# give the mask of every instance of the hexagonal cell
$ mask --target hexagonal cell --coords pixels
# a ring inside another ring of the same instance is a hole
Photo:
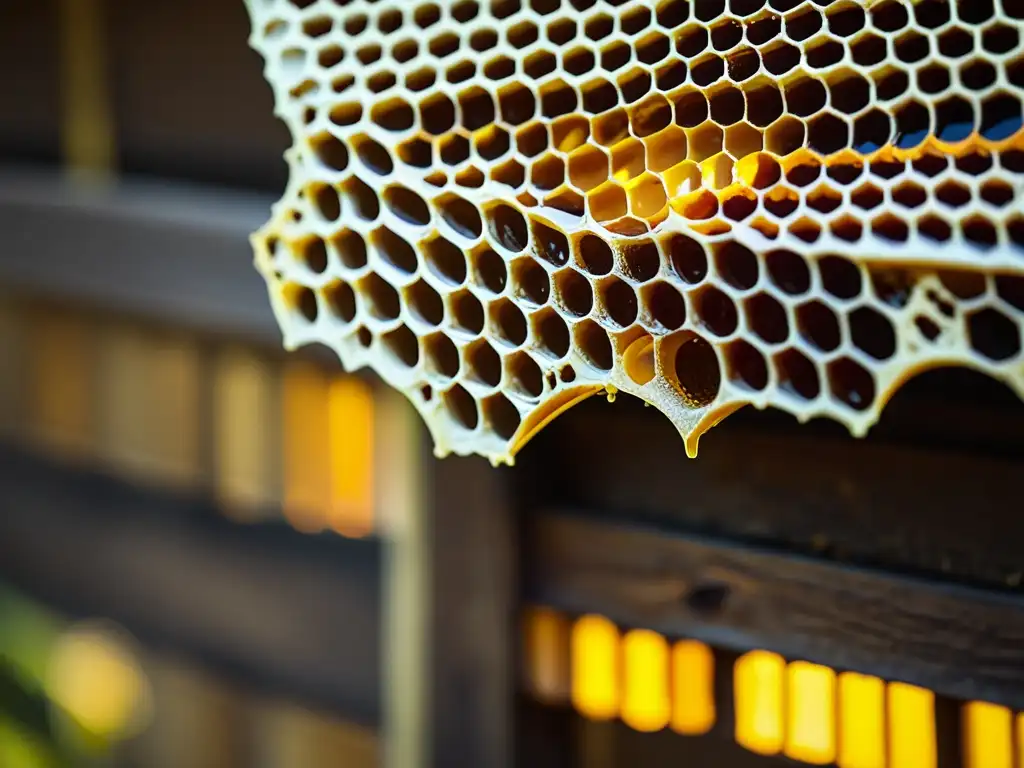
[[[431,166],[433,162],[433,145],[429,142],[419,137],[415,137],[397,145],[396,151],[401,162],[416,168],[427,168]]]
[[[835,350],[841,344],[842,336],[838,318],[833,310],[820,301],[815,300],[801,305],[796,308],[796,319],[799,332],[810,344],[821,351],[828,352]]]
[[[761,150],[763,146],[764,137],[761,130],[745,122],[740,122],[730,126],[726,131],[725,138],[725,148],[737,161]]]
[[[637,318],[639,307],[635,291],[625,282],[614,276],[609,276],[599,281],[597,285],[597,290],[602,318],[609,320],[614,326],[625,328],[632,324]]]
[[[564,269],[554,274],[555,300],[559,307],[572,316],[583,317],[591,312],[594,298],[590,283],[584,276],[572,269]]]
[[[657,281],[640,287],[640,301],[643,308],[643,322],[653,329],[664,332],[676,330],[684,324],[686,319],[686,309],[685,302],[679,291],[669,283],[661,281]]]
[[[426,202],[416,193],[401,184],[392,184],[385,188],[382,195],[385,205],[390,212],[403,222],[419,227],[426,227],[431,222],[431,214]]]
[[[543,190],[551,190],[555,189],[565,182],[566,176],[565,164],[562,158],[552,153],[546,153],[532,163],[530,174],[530,181],[533,186]]]
[[[447,285],[460,285],[465,282],[467,271],[464,251],[447,239],[439,235],[435,235],[421,242],[420,247],[425,259],[425,263],[430,272]]]
[[[622,182],[635,178],[644,172],[646,168],[645,149],[643,143],[634,138],[630,138],[613,145],[611,149],[612,169],[612,174],[615,179]]]
[[[550,280],[546,271],[531,257],[520,257],[511,262],[511,271],[513,291],[517,297],[536,305],[541,305],[547,302],[550,292]]]
[[[534,117],[537,105],[532,89],[521,83],[512,83],[499,89],[497,94],[501,118],[506,123],[513,126],[521,125]]]
[[[735,384],[753,391],[761,391],[767,387],[769,379],[768,365],[765,358],[758,349],[748,342],[741,339],[732,342],[726,346],[724,351],[729,379]]]
[[[815,116],[808,122],[808,144],[810,148],[823,154],[828,155],[838,152],[849,146],[851,133],[849,124],[845,119],[834,113],[826,112]]]
[[[477,404],[473,397],[460,385],[457,384],[441,395],[441,399],[445,406],[448,413],[456,425],[466,430],[473,431],[479,426],[479,413]]]
[[[866,410],[873,404],[876,392],[874,379],[870,372],[854,360],[844,357],[830,363],[827,368],[827,376],[830,390],[833,397],[855,410]]]
[[[328,132],[322,132],[309,138],[309,145],[315,157],[326,170],[338,172],[343,171],[348,167],[349,157],[348,149],[343,142]]]
[[[843,202],[843,196],[841,192],[826,184],[820,184],[808,193],[806,197],[807,206],[819,212],[827,214],[832,212],[838,208]]]
[[[738,326],[738,315],[735,303],[729,296],[717,287],[706,285],[693,295],[693,307],[701,324],[717,336],[722,337],[728,336],[735,332]]]
[[[1015,135],[1024,125],[1024,115],[1020,95],[1012,93],[1002,93],[987,97],[981,104],[981,119],[979,131],[984,138],[993,141],[1003,141]]]
[[[850,199],[853,204],[865,210],[870,210],[880,205],[884,199],[884,193],[878,186],[871,182],[866,182],[861,185],[852,191]]]
[[[766,253],[765,261],[768,274],[772,282],[786,293],[792,295],[800,295],[810,290],[811,278],[810,273],[806,260],[795,252],[785,249],[778,249]]]
[[[411,285],[403,288],[403,294],[406,305],[417,320],[429,326],[439,326],[444,318],[444,308],[442,299],[436,290],[423,280],[418,280]]]
[[[541,110],[543,116],[552,119],[564,115],[572,114],[578,107],[578,96],[574,87],[559,79],[544,83],[540,88]]]
[[[687,160],[673,166],[663,173],[663,181],[666,186],[670,201],[700,190],[702,186],[702,175],[700,167],[695,162]]]
[[[460,360],[458,351],[454,343],[442,333],[434,333],[424,337],[422,341],[423,354],[426,362],[426,367],[429,374],[450,379],[454,378],[458,375],[460,368]]]
[[[655,349],[653,338],[647,334],[643,334],[631,342],[622,354],[622,367],[633,382],[641,386],[648,384],[656,376]]]
[[[872,219],[871,224],[872,233],[876,236],[889,241],[898,242],[905,242],[909,236],[909,226],[906,221],[893,213],[887,212]]]
[[[869,307],[860,307],[849,314],[849,322],[851,339],[854,345],[875,359],[884,360],[893,356],[896,352],[896,332],[890,320],[878,311]]]
[[[505,369],[510,391],[522,397],[530,399],[537,399],[542,395],[544,387],[542,372],[539,365],[525,352],[519,351],[508,356],[505,361]]]
[[[654,134],[672,124],[673,108],[663,94],[656,93],[648,96],[631,108],[630,113],[630,124],[632,132],[635,136],[642,138]]]
[[[381,340],[390,357],[408,368],[413,368],[418,364],[420,355],[419,350],[419,343],[415,334],[404,325],[400,325],[395,329],[382,335]]]
[[[643,218],[650,218],[655,216],[664,209],[667,204],[667,196],[661,178],[651,173],[645,173],[627,183],[626,188],[630,210],[633,215]]]
[[[465,371],[469,379],[485,387],[494,388],[500,384],[502,377],[502,368],[500,356],[486,340],[478,339],[466,347],[464,354]]]
[[[490,175],[491,179],[515,189],[517,189],[525,183],[525,169],[523,165],[514,159],[510,159],[498,165],[492,167]]]
[[[367,256],[366,245],[361,235],[354,231],[346,228],[338,232],[327,241],[337,255],[339,260],[347,269],[354,270],[360,269],[367,264]]]
[[[512,252],[519,252],[525,249],[529,237],[526,220],[521,211],[506,203],[498,203],[487,208],[485,212],[489,233],[501,246]]]
[[[806,400],[813,400],[820,394],[821,388],[817,370],[813,362],[797,349],[791,348],[782,351],[772,359],[780,389],[799,398]]]
[[[758,280],[759,270],[757,257],[749,248],[733,240],[716,242],[712,247],[717,272],[729,285],[741,290],[748,290],[754,287]]]
[[[335,280],[324,286],[321,292],[322,299],[333,317],[347,324],[354,320],[357,309],[357,299],[354,291],[348,283],[340,280]]]
[[[584,319],[573,326],[572,331],[578,348],[587,363],[598,370],[607,371],[612,369],[614,362],[613,349],[611,341],[606,331],[591,319]]]
[[[420,125],[426,132],[435,136],[442,135],[454,127],[456,118],[456,110],[455,103],[446,95],[442,93],[434,93],[423,100],[419,106]]]
[[[370,238],[374,251],[381,260],[399,273],[406,275],[414,273],[419,265],[415,250],[406,240],[387,227],[379,227],[371,233]]]
[[[722,200],[721,209],[726,218],[736,221],[741,221],[749,216],[757,209],[758,199],[757,193],[739,183],[734,183],[721,193]]]
[[[687,138],[685,132],[677,126],[672,125],[650,136],[645,139],[646,151],[646,164],[651,171],[661,172],[684,160],[687,154]]]
[[[806,131],[804,123],[791,115],[785,115],[770,125],[765,134],[765,148],[777,156],[784,156],[801,148],[805,144]]]
[[[530,320],[533,331],[533,336],[539,345],[540,350],[550,357],[560,359],[568,354],[570,346],[570,336],[568,327],[565,322],[553,309],[546,307],[532,314]]]
[[[710,405],[718,395],[721,379],[721,372],[717,356],[714,349],[704,338],[687,331],[681,331],[669,338],[668,343],[664,348],[668,353],[668,359],[664,361],[665,375],[675,387],[685,404],[691,408],[701,408]]]
[[[585,145],[574,151],[569,156],[569,179],[572,184],[579,189],[586,192],[598,186],[609,178],[610,170],[609,157],[602,148],[591,145]]]
[[[821,276],[821,287],[828,293],[840,299],[853,299],[860,295],[861,283],[860,268],[852,262],[840,256],[826,256],[818,260],[818,271]]]
[[[789,322],[785,307],[769,294],[759,293],[744,301],[744,309],[748,325],[756,335],[769,344],[782,344],[789,338]]]
[[[702,244],[694,239],[682,234],[676,234],[662,241],[662,248],[666,253],[674,271],[685,283],[696,284],[701,282],[707,274],[708,269],[707,254]]]
[[[398,318],[400,311],[400,303],[398,291],[380,276],[375,273],[370,273],[357,283],[356,287],[361,298],[366,302],[366,306],[372,316],[381,320],[392,320]]]
[[[521,346],[525,342],[527,335],[527,326],[526,319],[522,311],[507,298],[501,298],[491,303],[489,308],[490,328],[494,333],[495,337],[510,346],[515,347]]]
[[[479,335],[484,329],[484,310],[479,300],[467,290],[461,289],[447,295],[448,314],[453,328],[471,335]]]
[[[838,238],[850,242],[855,242],[860,239],[863,233],[863,223],[855,217],[849,214],[844,214],[830,222],[830,229],[833,235]]]
[[[504,291],[507,279],[507,269],[504,261],[487,243],[483,243],[470,250],[469,256],[474,283],[485,288],[493,293],[498,294]]]
[[[986,217],[980,214],[975,214],[961,220],[960,227],[966,241],[980,248],[987,249],[995,247],[998,242],[998,235],[995,224]]]
[[[437,142],[438,150],[438,154],[442,162],[450,166],[455,166],[464,162],[469,159],[471,152],[471,146],[468,137],[459,133],[451,133],[443,136]]]
[[[625,190],[614,181],[609,180],[589,192],[587,196],[588,207],[593,218],[600,222],[609,221],[624,216],[627,212],[627,200]]]
[[[706,122],[688,132],[688,159],[697,162],[705,160],[721,152],[724,145],[724,130],[716,124],[711,122]]]
[[[570,251],[567,237],[559,230],[537,219],[531,219],[531,226],[533,237],[534,252],[537,257],[557,267],[567,263]]]

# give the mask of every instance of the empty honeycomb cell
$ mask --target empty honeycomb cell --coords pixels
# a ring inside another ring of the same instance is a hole
[[[842,335],[839,320],[834,311],[821,301],[817,300],[800,305],[795,309],[797,327],[802,337],[815,348],[824,352],[830,352],[838,348],[842,339]]]
[[[414,283],[403,289],[403,293],[406,305],[417,320],[429,326],[439,326],[444,319],[444,308],[443,301],[437,291],[423,280],[418,280]]]
[[[828,364],[827,373],[830,392],[836,399],[856,410],[863,410],[869,407],[875,396],[875,382],[870,372],[854,360],[845,357]]]
[[[392,185],[385,188],[382,196],[386,207],[392,213],[402,221],[414,226],[421,227],[427,226],[431,220],[431,214],[426,202],[416,193],[401,185]]]
[[[403,238],[387,227],[380,227],[371,233],[371,243],[375,252],[383,262],[401,273],[411,274],[417,270],[417,258],[413,247]]]
[[[635,291],[628,284],[616,277],[610,276],[599,283],[597,288],[600,301],[601,314],[611,321],[612,325],[624,328],[632,324],[637,318],[639,307]]]
[[[875,359],[884,360],[891,358],[896,353],[897,347],[896,332],[890,320],[880,312],[870,307],[860,307],[849,314],[850,337],[854,345]]]
[[[380,214],[380,203],[377,194],[364,182],[358,176],[352,176],[344,181],[341,186],[341,193],[346,203],[346,207],[352,210],[356,217],[365,221],[375,221]]]
[[[466,290],[460,290],[449,295],[448,309],[455,328],[470,335],[478,335],[484,330],[484,311],[481,303],[474,295]]]
[[[740,386],[755,391],[763,391],[768,385],[769,377],[768,364],[763,354],[755,347],[747,341],[740,339],[730,343],[726,348],[725,354],[729,379]]]
[[[501,298],[492,304],[489,311],[491,321],[493,336],[497,339],[512,347],[518,347],[526,341],[527,335],[527,326],[526,319],[522,311],[513,303],[507,299]]]
[[[573,326],[573,334],[577,345],[584,358],[590,365],[599,370],[606,371],[611,370],[614,364],[613,349],[610,339],[606,331],[590,319],[586,319]]]
[[[398,318],[400,313],[400,304],[399,295],[395,288],[376,273],[369,273],[357,286],[361,297],[367,301],[369,310],[372,316],[381,320],[392,320]]]
[[[445,335],[441,333],[435,333],[423,338],[423,348],[429,371],[433,374],[449,379],[454,379],[460,371],[460,359],[458,350],[454,343]]]
[[[471,380],[487,389],[496,388],[502,380],[502,368],[500,356],[486,340],[477,340],[468,346],[465,351],[465,367]]]
[[[400,325],[395,330],[385,333],[381,338],[385,348],[393,357],[403,365],[409,368],[415,367],[419,361],[419,343],[415,334],[404,325]]]
[[[322,294],[325,302],[332,315],[345,324],[352,322],[355,318],[357,309],[355,292],[348,283],[338,280],[330,283],[323,288]]]
[[[1018,387],[1020,343],[1024,226],[1018,203],[1024,170],[1024,58],[1017,7],[1013,3],[886,0],[659,0],[649,3],[590,0],[457,0],[328,8],[306,0],[246,0],[280,111],[293,132],[292,183],[268,225],[253,237],[257,266],[268,280],[278,318],[298,344],[320,339],[339,350],[346,365],[369,365],[408,394],[430,423],[440,451],[479,452],[507,461],[520,426],[520,407],[540,408],[566,386],[617,387],[648,399],[681,426],[691,452],[702,429],[743,402],[779,406],[799,416],[832,415],[861,435],[908,371],[951,361],[971,365]],[[678,406],[716,409],[695,427]]]
[[[593,307],[594,296],[590,282],[578,272],[572,269],[564,269],[554,275],[555,293],[556,302],[563,311],[572,316],[581,317],[588,315]]]
[[[770,344],[780,344],[786,342],[789,336],[789,321],[785,307],[778,300],[766,293],[759,293],[745,300],[744,306],[748,327],[762,340]]]

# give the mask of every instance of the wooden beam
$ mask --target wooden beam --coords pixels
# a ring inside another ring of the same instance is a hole
[[[375,726],[380,717],[380,544],[372,540],[348,540],[334,535],[304,536],[279,524],[244,526],[230,523],[206,503],[133,487],[109,478],[59,467],[0,447],[0,579],[72,616],[103,616],[123,624],[150,648],[177,653],[253,688],[329,710],[347,719]]]
[[[599,612],[622,624],[650,628],[672,636],[692,637],[717,646],[743,651],[762,647],[785,656],[916,684],[950,697],[985,700],[1024,709],[1024,599],[1014,595],[836,564],[828,561],[629,524],[622,524],[562,513],[540,514],[529,525],[527,556],[532,567],[527,592],[529,600],[575,613]]]

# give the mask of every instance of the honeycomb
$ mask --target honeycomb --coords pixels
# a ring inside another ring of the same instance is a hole
[[[1020,328],[1024,312],[1024,2],[1020,0],[409,0],[247,0],[253,24],[251,43],[263,56],[278,115],[291,129],[290,183],[267,224],[253,238],[255,257],[289,348],[318,341],[335,349],[348,370],[368,366],[411,399],[429,426],[439,455],[476,453],[507,463],[531,436],[564,409],[597,392],[634,394],[668,415],[694,456],[700,434],[743,405],[784,409],[802,420],[826,415],[863,436],[898,386],[921,371],[950,364],[978,369],[1024,394]]]

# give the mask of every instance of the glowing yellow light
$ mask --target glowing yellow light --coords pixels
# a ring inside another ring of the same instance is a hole
[[[839,675],[839,748],[838,763],[841,768],[885,768],[885,683],[878,678],[849,672]]]
[[[645,732],[661,730],[667,726],[670,718],[669,671],[669,646],[664,637],[650,630],[631,630],[624,635],[622,645],[624,672],[621,717],[625,723],[636,730]]]
[[[792,759],[814,764],[827,764],[835,760],[835,673],[831,668],[800,661],[790,663],[787,669],[788,677],[788,727],[786,731],[786,755]]]
[[[580,713],[592,719],[604,720],[616,717],[619,712],[619,634],[615,624],[603,617],[591,615],[582,617],[576,622],[572,630],[571,643],[572,703]]]
[[[284,503],[285,513],[292,525],[301,530],[315,532],[323,529],[331,497],[330,464],[330,446],[328,436],[328,383],[320,370],[306,363],[298,362],[286,367],[283,385],[283,427]]]
[[[558,612],[548,608],[538,607],[527,610],[524,625],[524,650],[527,682],[530,690],[538,700],[549,703],[564,703],[569,697],[570,682],[569,661],[569,638],[570,630],[568,620]]]
[[[56,642],[50,663],[47,678],[47,689],[51,697],[88,731],[101,736],[120,738],[132,734],[144,723],[149,713],[151,698],[148,682],[134,654],[128,639],[115,629],[99,624],[88,624],[71,629]]]
[[[682,734],[697,735],[706,733],[714,724],[716,715],[713,684],[714,672],[714,654],[708,646],[697,641],[688,640],[678,642],[673,646],[671,660],[672,698],[671,728]]]
[[[269,368],[254,355],[242,350],[231,350],[218,357],[214,381],[214,447],[216,458],[216,487],[219,498],[229,513],[242,519],[252,519],[257,511],[271,508],[275,503],[275,481],[274,450],[277,442],[268,425],[274,407],[273,380]]]
[[[373,529],[373,496],[374,406],[372,393],[367,383],[352,377],[342,377],[331,382],[329,393],[329,418],[331,481],[331,502],[329,514],[330,524],[336,531],[355,536],[366,535]]]
[[[764,651],[753,651],[743,656],[737,661],[734,669],[736,740],[740,745],[753,752],[765,755],[777,754],[783,748],[783,677],[786,663],[780,656]]]
[[[931,691],[902,683],[891,683],[888,687],[889,742],[889,764],[901,768],[937,768],[934,714],[934,695]]]
[[[52,761],[40,744],[27,733],[23,732],[16,724],[0,717],[0,766],[14,766],[18,768],[44,768],[51,765]]]
[[[1013,736],[1013,718],[1010,710],[1006,707],[984,702],[975,701],[967,704],[965,708],[965,734],[966,738],[965,753],[965,768],[1013,768],[1012,740]]]

